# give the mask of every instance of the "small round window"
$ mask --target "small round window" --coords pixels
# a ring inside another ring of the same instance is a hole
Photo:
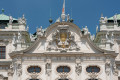
[[[69,73],[70,71],[70,67],[66,66],[61,66],[57,67],[57,72],[59,73],[66,72],[64,73]]]
[[[99,73],[100,72],[100,68],[96,66],[90,66],[86,68],[86,71],[89,73],[96,72],[94,73]]]
[[[30,73],[40,73],[41,72],[41,68],[38,66],[32,66],[28,67],[27,71]]]

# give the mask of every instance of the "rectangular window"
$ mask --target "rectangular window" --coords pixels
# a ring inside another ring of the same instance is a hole
[[[5,59],[6,55],[6,47],[4,46],[0,46],[0,59]]]

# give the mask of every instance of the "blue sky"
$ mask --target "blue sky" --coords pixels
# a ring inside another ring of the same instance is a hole
[[[49,21],[48,21],[50,17],[50,9],[51,7],[51,12],[52,18],[55,22],[56,20],[61,14],[63,2],[63,0],[0,0],[0,9],[4,8],[5,10],[5,14],[7,15],[11,15],[16,18],[22,17],[22,13],[23,15],[24,13],[27,20],[27,25],[29,25],[29,31],[30,33],[34,33],[36,31],[36,27],[44,26],[43,27],[43,28],[47,28],[49,25]],[[96,29],[96,25],[99,25],[99,20],[102,12],[104,16],[110,17],[117,13],[119,14],[120,12],[120,8],[119,3],[120,5],[120,0],[66,0],[66,14],[70,14],[71,16],[71,9],[72,11],[72,18],[74,19],[74,23],[80,27],[81,28],[87,26],[88,26],[89,30],[92,34],[95,34]]]

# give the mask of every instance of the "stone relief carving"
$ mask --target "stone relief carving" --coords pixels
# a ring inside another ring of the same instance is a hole
[[[13,62],[10,66],[10,69],[8,69],[8,75],[11,76],[14,74],[14,70],[13,69],[14,67]]]
[[[118,69],[114,61],[113,68],[113,74],[116,76],[118,76]]]
[[[49,40],[48,43],[47,50],[52,51],[50,50],[54,50],[58,51],[58,50],[62,52],[65,52],[69,50],[69,51],[76,50],[80,50],[80,48],[76,42],[74,40],[75,38],[74,37],[75,33],[69,31],[69,30],[68,26],[64,27],[66,26],[62,27],[60,27],[58,26],[56,31],[52,34],[52,40]]]
[[[50,75],[52,70],[51,69],[51,59],[47,59],[46,63],[47,61],[46,66],[46,73],[49,77]]]
[[[22,66],[19,62],[17,65],[17,72],[18,76],[21,76],[22,74]]]
[[[105,65],[105,71],[107,75],[110,75],[110,62],[106,62]]]
[[[80,74],[82,70],[82,68],[81,63],[77,63],[75,67],[76,67],[75,72],[78,74],[76,75],[80,75]]]

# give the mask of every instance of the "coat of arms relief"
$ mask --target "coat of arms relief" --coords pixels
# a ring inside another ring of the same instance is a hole
[[[56,31],[52,34],[52,40],[50,40],[48,46],[47,45],[47,50],[51,51],[53,50],[60,51],[64,51],[62,52],[66,51],[64,52],[68,51],[77,50],[77,51],[81,49],[80,48],[76,42],[75,41],[75,33],[70,31],[69,28],[69,26],[65,25],[60,25],[62,26],[58,26]]]

